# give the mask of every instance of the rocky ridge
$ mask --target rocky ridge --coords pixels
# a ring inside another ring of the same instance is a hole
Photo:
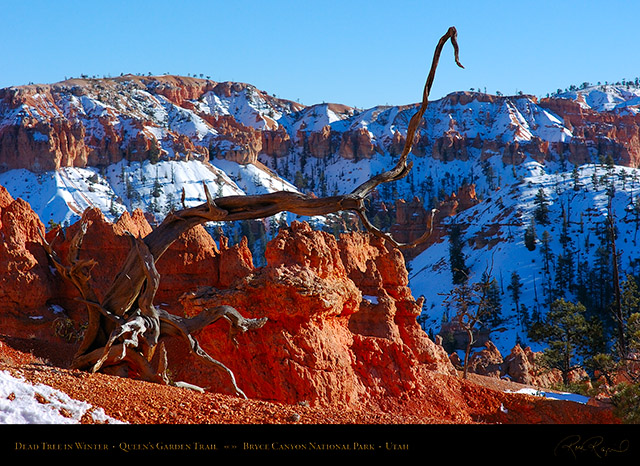
[[[98,207],[114,220],[125,210],[140,208],[160,220],[178,201],[181,189],[187,189],[187,203],[200,201],[192,190],[195,181],[207,183],[211,192],[226,195],[296,189],[321,196],[349,190],[365,179],[389,166],[404,144],[405,127],[416,106],[383,107],[361,110],[338,104],[304,105],[275,97],[248,84],[175,76],[123,76],[114,78],[69,80],[49,85],[16,86],[0,90],[0,179],[16,197],[27,198],[45,222],[75,221],[86,207]],[[541,171],[610,160],[620,166],[637,167],[640,141],[637,89],[625,90],[618,87],[594,86],[580,91],[540,99],[527,95],[507,96],[457,91],[430,104],[413,147],[414,170],[396,186],[380,188],[371,209],[389,212],[383,222],[402,238],[414,238],[426,231],[425,213],[434,207],[456,214],[473,204],[453,206],[454,199],[487,199],[495,191]],[[185,181],[175,174],[185,163],[191,163]],[[614,104],[594,105],[597,99],[613,100]],[[416,199],[425,209],[414,208]],[[49,202],[52,188],[56,202]]]
[[[142,76],[127,75],[114,78],[92,79],[73,79],[50,85],[15,86],[0,90],[0,167],[1,171],[22,168],[38,171],[56,170],[62,167],[107,166],[123,159],[131,161],[167,159],[230,160],[243,164],[255,163],[261,158],[272,160],[294,154],[323,159],[336,155],[347,160],[371,159],[375,154],[397,155],[404,144],[405,127],[416,106],[383,107],[361,110],[338,104],[303,105],[274,97],[248,84],[224,82],[177,76]],[[582,164],[593,160],[595,147],[598,155],[611,156],[619,165],[638,166],[640,149],[637,95],[629,92],[622,104],[604,109],[584,105],[586,95],[560,95],[539,100],[530,95],[500,96],[471,92],[456,92],[430,104],[414,148],[417,157],[428,156],[443,162],[468,159],[472,149],[477,149],[484,158],[499,154],[505,164],[521,164],[528,156],[538,161],[563,159],[571,163]]]

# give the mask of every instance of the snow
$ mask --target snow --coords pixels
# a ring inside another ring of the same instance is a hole
[[[286,191],[297,192],[298,190],[293,184],[270,171],[266,171],[253,164],[247,164],[243,165],[222,159],[215,159],[210,162],[214,167],[218,168],[229,177],[234,180],[236,184],[245,194],[249,195],[262,194],[279,191]]]
[[[94,409],[90,404],[70,398],[67,394],[42,384],[33,384],[21,378],[17,378],[5,371],[0,371],[0,424],[80,424],[83,416],[90,416],[97,423],[122,424],[123,423],[106,415],[102,408]]]
[[[542,256],[539,242],[535,251],[529,251],[524,244],[524,231],[529,224],[535,208],[534,200],[539,188],[543,188],[549,199],[551,225],[536,225],[538,239],[546,229],[551,233],[551,250],[556,255],[563,249],[559,241],[563,207],[568,219],[572,244],[581,261],[594,265],[597,239],[594,228],[606,220],[608,199],[605,185],[594,186],[593,179],[607,175],[617,191],[612,201],[613,212],[617,220],[618,234],[617,243],[622,254],[621,264],[630,264],[634,254],[637,237],[635,220],[629,209],[630,204],[640,195],[640,179],[637,169],[615,166],[610,169],[601,165],[584,165],[578,168],[579,189],[575,189],[571,172],[558,170],[554,172],[534,162],[530,162],[526,167],[531,173],[513,185],[505,185],[481,203],[449,220],[463,226],[465,238],[471,239],[489,235],[489,239],[501,239],[494,245],[466,245],[463,251],[467,256],[466,264],[471,270],[471,281],[477,281],[485,270],[492,270],[502,289],[502,315],[505,320],[502,331],[492,333],[491,338],[502,354],[508,354],[519,339],[536,351],[544,349],[533,341],[527,341],[525,330],[518,326],[512,298],[506,288],[514,270],[520,275],[523,284],[520,302],[530,310],[535,309],[545,314],[543,279],[541,271]],[[410,262],[410,287],[415,296],[425,296],[424,313],[426,329],[438,332],[444,314],[449,312],[443,300],[453,287],[449,265],[449,244],[446,236],[442,242],[436,243]]]
[[[159,222],[172,208],[178,208],[184,188],[186,206],[194,206],[206,201],[203,183],[205,183],[213,197],[266,193],[282,190],[297,191],[294,186],[270,171],[254,165],[242,165],[222,160],[211,163],[192,160],[188,161],[163,161],[153,164],[147,161],[143,163],[121,161],[104,169],[92,168],[65,167],[59,170],[38,174],[22,169],[8,171],[0,174],[0,185],[4,186],[14,198],[21,198],[28,202],[44,223],[70,224],[78,220],[85,208],[99,208],[110,221],[115,221],[125,210],[132,211],[138,208],[154,213]]]
[[[640,103],[640,87],[635,83],[630,83],[611,85],[607,84],[603,85],[589,85],[577,90],[561,93],[556,97],[574,100],[583,108],[594,110],[598,112],[616,111],[627,112],[633,114],[637,114]]]
[[[524,394],[541,397],[554,400],[558,400],[576,402],[576,403],[585,404],[589,401],[589,397],[581,395],[565,392],[552,392],[531,388],[524,388],[516,391],[506,390],[506,393],[515,393]]]
[[[82,112],[86,115],[90,115],[99,117],[102,116],[106,116],[110,113],[108,111],[110,107],[102,102],[96,99],[86,96],[80,96],[79,106]]]
[[[334,111],[329,104],[319,104],[307,108],[303,111],[301,116],[297,121],[293,128],[294,131],[302,130],[314,132],[321,131],[326,126],[332,126],[337,129],[336,123],[342,123],[347,115],[345,114],[339,114]]]
[[[209,135],[215,136],[218,133],[212,128],[200,117],[190,110],[181,108],[171,104],[168,100],[164,99],[165,107],[165,114],[160,119],[168,121],[168,130],[179,134],[183,134],[195,141],[201,141]]]
[[[195,104],[198,110],[211,115],[218,116],[233,116],[237,122],[249,127],[257,129],[271,129],[274,122],[282,118],[283,114],[282,109],[266,100],[262,92],[252,86],[248,86],[240,91],[232,91],[229,96],[219,95],[212,91],[205,93]]]

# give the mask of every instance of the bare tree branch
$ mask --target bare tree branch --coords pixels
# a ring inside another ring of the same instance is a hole
[[[247,319],[229,305],[206,310],[187,320],[154,307],[153,302],[161,278],[154,264],[177,238],[195,226],[209,222],[248,220],[266,218],[285,211],[304,216],[320,216],[342,211],[353,211],[357,213],[367,231],[387,240],[397,248],[412,247],[426,240],[432,234],[434,210],[425,234],[413,243],[400,244],[389,234],[373,226],[366,216],[365,198],[380,184],[399,180],[408,174],[412,166],[407,160],[415,139],[415,133],[427,107],[429,95],[442,49],[448,40],[452,42],[455,60],[459,67],[457,36],[455,28],[451,27],[437,44],[419,108],[409,122],[404,148],[396,165],[391,169],[375,176],[361,184],[348,194],[317,198],[299,193],[283,191],[260,195],[230,196],[213,199],[207,187],[203,184],[206,202],[194,207],[186,208],[184,190],[182,194],[183,209],[169,214],[160,225],[142,239],[129,235],[130,251],[101,301],[90,286],[90,270],[97,264],[92,260],[79,260],[79,249],[88,226],[84,222],[71,243],[67,267],[63,264],[50,244],[43,238],[43,245],[53,264],[63,277],[73,283],[78,290],[89,314],[89,325],[73,362],[73,367],[97,371],[109,368],[125,375],[129,369],[144,379],[160,383],[168,383],[166,350],[161,338],[179,336],[197,357],[216,366],[228,376],[235,391],[239,396],[245,396],[237,385],[233,374],[225,365],[208,355],[192,335],[222,318],[230,323],[230,338],[237,344],[235,336],[239,333],[259,329],[266,323],[267,318]],[[158,349],[157,367],[152,367],[151,360]]]

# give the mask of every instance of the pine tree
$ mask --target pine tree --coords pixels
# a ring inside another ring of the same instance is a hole
[[[514,308],[518,316],[519,325],[522,326],[523,322],[520,318],[520,298],[521,294],[522,286],[521,278],[517,271],[513,271],[511,275],[511,279],[509,284],[507,288],[511,293],[511,297],[514,303]]]
[[[593,304],[596,311],[602,314],[606,313],[606,309],[612,298],[612,276],[611,257],[610,252],[606,245],[600,245],[595,252],[594,266],[592,270],[593,277],[591,280],[592,285]]]
[[[617,387],[618,389],[611,397],[611,401],[614,406],[614,414],[625,423],[632,424],[640,424],[640,384],[637,383],[633,384],[621,384]]]
[[[109,210],[110,214],[114,217],[116,217],[118,213],[118,211],[115,205],[115,195],[111,195],[110,198],[110,205]]]
[[[576,304],[559,299],[553,302],[549,310],[543,319],[533,324],[529,332],[529,337],[536,342],[543,342],[547,344],[547,348],[543,352],[541,361],[544,366],[561,370],[564,384],[568,384],[568,376],[571,371],[583,366],[582,357],[589,354],[590,327],[585,316],[586,310],[581,303]]]
[[[627,321],[627,335],[628,347],[631,352],[638,353],[640,352],[640,312],[635,312],[630,315]]]
[[[467,282],[469,270],[465,262],[465,256],[463,252],[463,240],[460,225],[454,223],[449,230],[449,245],[450,267],[452,275],[452,282],[455,286]]]
[[[150,163],[154,164],[158,163],[160,154],[160,150],[158,146],[158,141],[154,138],[152,138],[150,142],[150,147],[148,151],[148,158],[150,162]]]
[[[502,307],[501,300],[500,291],[497,280],[487,272],[484,272],[479,283],[479,287],[481,290],[481,298],[478,312],[482,317],[483,322],[493,327],[497,326],[501,321],[501,311]]]
[[[623,319],[624,318],[626,322],[632,314],[640,312],[640,292],[635,278],[631,275],[627,274],[624,281],[621,286],[622,290],[621,301]]]
[[[632,209],[634,216],[634,220],[635,228],[634,233],[633,244],[636,245],[637,243],[637,237],[638,231],[640,228],[640,196],[638,196],[633,203],[633,209]]]
[[[549,232],[545,230],[542,237],[542,243],[541,252],[543,256],[543,269],[546,275],[550,274],[551,269],[551,265],[553,262],[553,253],[551,249],[551,236]]]
[[[549,224],[549,201],[545,192],[543,188],[539,188],[539,189],[534,199],[535,208],[534,211],[534,217],[537,223],[541,225],[545,225]]]
[[[621,318],[624,319],[624,324],[627,349],[632,352],[636,352],[640,351],[640,291],[633,275],[627,274],[624,281],[621,285]]]
[[[537,236],[535,226],[535,221],[532,217],[530,224],[525,230],[524,237],[524,241],[525,245],[529,251],[534,251],[536,247]]]
[[[522,328],[524,329],[528,329],[531,320],[529,312],[527,308],[524,304],[521,304],[519,309],[518,310],[518,319]]]
[[[154,180],[153,188],[151,193],[154,198],[158,198],[162,195],[163,189],[158,177],[158,175],[156,172],[156,176]]]
[[[612,200],[615,193],[614,190],[609,194],[608,205],[608,213],[607,218],[608,228],[608,232],[610,239],[610,244],[612,271],[613,301],[611,305],[611,311],[613,315],[613,319],[617,328],[618,338],[617,344],[621,359],[627,357],[627,348],[624,317],[622,306],[622,296],[620,278],[619,256],[616,245],[617,233],[615,217],[612,206]]]
[[[307,179],[303,174],[302,171],[297,171],[295,174],[294,181],[294,185],[301,190],[305,190],[308,186]]]
[[[489,189],[494,189],[495,187],[494,183],[495,181],[495,175],[493,167],[489,161],[490,160],[485,160],[482,164],[482,171],[486,178],[487,182],[487,185],[491,188]]]
[[[463,378],[467,379],[469,358],[472,346],[475,342],[476,330],[476,326],[480,324],[484,316],[481,315],[482,291],[479,283],[470,284],[467,281],[455,287],[443,301],[448,308],[451,304],[455,310],[455,314],[452,320],[456,322],[461,330],[465,332],[467,336],[465,350]]]
[[[577,167],[574,167],[572,171],[573,186],[573,190],[575,191],[579,191],[581,187],[580,180],[580,175]]]
[[[557,256],[556,267],[556,291],[558,296],[563,295],[573,288],[574,280],[574,255],[571,246],[572,241],[569,232],[567,216],[563,207],[563,220],[562,229],[560,237],[560,243],[562,247],[561,253]]]
[[[613,158],[611,154],[609,152],[605,158],[605,164],[607,168],[608,171],[610,172],[614,169],[615,165],[614,159]]]

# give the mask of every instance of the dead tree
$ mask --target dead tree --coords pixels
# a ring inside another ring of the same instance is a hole
[[[155,263],[177,238],[195,226],[208,222],[248,220],[268,217],[285,211],[304,216],[318,216],[343,211],[356,212],[366,230],[385,239],[397,248],[410,248],[426,240],[431,234],[430,230],[414,242],[407,244],[398,243],[391,235],[373,226],[366,215],[364,199],[380,184],[396,181],[406,176],[413,165],[407,159],[412,147],[417,127],[425,112],[441,51],[447,40],[451,40],[456,63],[462,67],[458,59],[458,47],[455,27],[451,27],[437,44],[419,108],[410,120],[404,148],[396,165],[390,170],[374,176],[348,194],[321,198],[317,198],[294,192],[275,192],[270,194],[212,198],[205,184],[206,203],[190,208],[185,207],[183,193],[183,209],[170,213],[161,224],[144,238],[130,236],[131,248],[119,272],[101,301],[97,297],[90,284],[90,273],[96,262],[92,260],[80,260],[78,254],[86,228],[84,224],[73,239],[66,265],[57,255],[53,247],[44,240],[44,244],[52,262],[60,274],[76,286],[88,310],[88,326],[73,361],[73,368],[112,373],[160,383],[169,383],[166,373],[167,360],[163,337],[175,336],[182,338],[194,354],[201,359],[215,365],[228,375],[236,393],[244,397],[231,372],[226,366],[208,355],[199,345],[193,334],[222,318],[229,322],[232,334],[258,329],[265,324],[266,318],[246,319],[230,306],[221,306],[205,310],[195,317],[183,318],[168,313],[154,306],[153,302],[160,280]]]

